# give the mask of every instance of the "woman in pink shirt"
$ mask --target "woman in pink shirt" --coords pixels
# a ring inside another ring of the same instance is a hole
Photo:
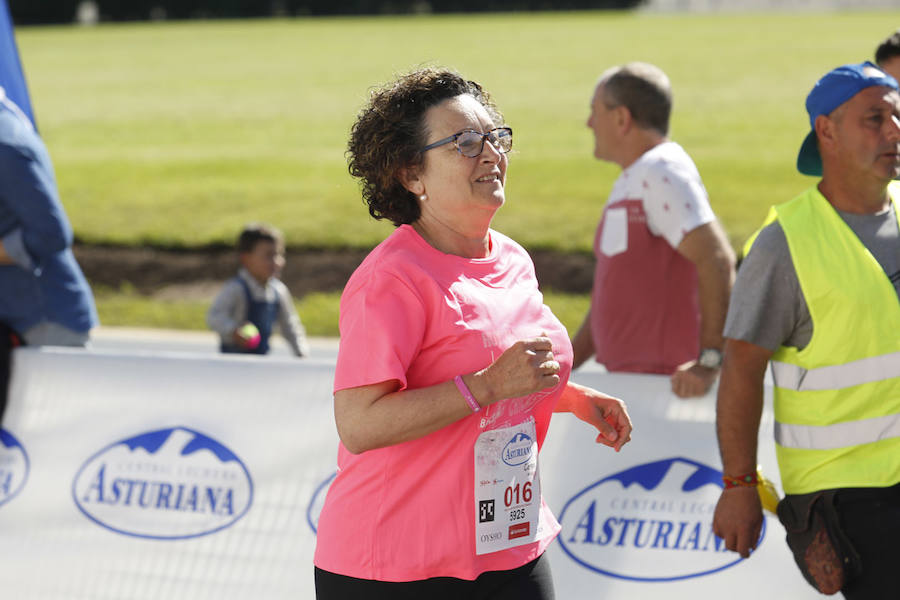
[[[573,355],[567,331],[543,303],[530,257],[517,243],[490,228],[493,216],[502,205],[512,133],[483,88],[451,71],[423,68],[374,93],[353,126],[348,151],[351,174],[359,178],[371,216],[389,219],[398,228],[369,255],[351,277],[341,298],[341,339],[334,386],[335,417],[340,438],[337,473],[319,519],[315,569],[317,598],[506,598],[546,600],[554,596],[548,565],[541,556],[560,528],[541,496],[538,457],[553,412],[569,411],[598,429],[597,441],[618,450],[630,439],[631,424],[622,401],[568,381]]]

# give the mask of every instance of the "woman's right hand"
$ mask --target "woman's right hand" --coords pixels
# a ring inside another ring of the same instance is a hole
[[[524,396],[559,385],[560,379],[559,374],[560,366],[553,356],[551,339],[541,336],[518,341],[506,350],[489,366],[475,374],[476,378],[481,379],[488,392],[488,398],[478,398],[481,404],[485,406],[504,399]]]
[[[471,410],[465,401],[453,380],[449,380],[425,388],[401,389],[400,381],[394,380],[339,390],[334,393],[335,417],[339,436],[346,449],[355,454],[420,438],[471,414]],[[551,340],[545,336],[517,341],[489,366],[477,372],[461,376],[478,403],[484,407],[504,399],[525,396],[559,384],[559,364],[553,356]]]

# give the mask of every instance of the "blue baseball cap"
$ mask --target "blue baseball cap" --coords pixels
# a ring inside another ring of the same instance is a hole
[[[867,61],[862,63],[845,65],[834,69],[822,77],[815,85],[806,99],[806,106],[810,122],[811,130],[802,143],[797,160],[797,168],[802,174],[818,176],[822,176],[822,160],[818,149],[814,123],[818,116],[829,114],[864,89],[874,86],[884,86],[898,91],[898,81],[872,63]]]

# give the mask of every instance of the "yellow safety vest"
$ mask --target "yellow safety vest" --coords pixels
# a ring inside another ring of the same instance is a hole
[[[774,400],[776,452],[785,493],[800,494],[828,488],[889,486],[900,482],[900,298],[881,266],[815,186],[797,198],[774,209],[786,237],[793,264],[813,322],[813,335],[804,350],[782,346],[772,355],[771,364],[775,388]],[[888,189],[896,212],[900,197],[900,183],[892,183]]]

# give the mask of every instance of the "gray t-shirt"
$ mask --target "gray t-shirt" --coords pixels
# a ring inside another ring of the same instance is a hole
[[[784,232],[779,223],[775,222],[763,228],[753,245],[751,251],[741,263],[732,292],[724,332],[725,337],[749,342],[773,351],[782,345],[803,349],[810,341],[813,330],[813,323],[792,261]],[[900,231],[892,203],[888,210],[869,215],[861,215],[836,211],[880,264],[900,295]]]

